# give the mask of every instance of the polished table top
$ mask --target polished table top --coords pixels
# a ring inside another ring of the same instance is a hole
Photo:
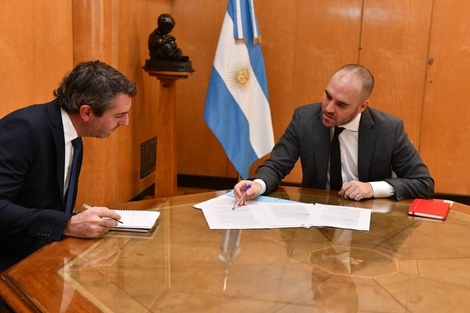
[[[14,309],[20,312],[297,312],[470,312],[470,206],[454,203],[446,221],[442,222],[408,217],[407,210],[411,201],[395,201],[379,199],[356,202],[342,199],[327,191],[286,187],[277,189],[271,196],[299,201],[370,208],[372,212],[370,231],[366,232],[329,228],[298,228],[263,230],[210,230],[201,211],[193,208],[193,204],[221,195],[228,191],[222,191],[127,203],[119,208],[158,209],[161,213],[157,227],[151,234],[112,232],[100,239],[92,240],[69,238],[46,246],[3,273],[0,282],[0,294]]]

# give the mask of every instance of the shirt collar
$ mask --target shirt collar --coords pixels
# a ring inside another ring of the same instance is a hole
[[[356,116],[353,120],[346,124],[337,126],[342,127],[350,131],[358,132],[360,121],[362,113],[360,113],[356,115]]]
[[[68,114],[62,107],[61,110],[61,114],[64,131],[64,136],[65,144],[69,143],[74,139],[78,137],[78,135]]]

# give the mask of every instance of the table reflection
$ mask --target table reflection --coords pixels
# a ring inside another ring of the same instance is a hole
[[[224,275],[223,291],[227,289],[227,285],[229,273],[229,268],[232,263],[237,259],[241,252],[239,245],[241,236],[241,230],[222,230],[221,247],[221,251],[218,258],[219,262],[224,266],[225,277]]]
[[[194,209],[193,204],[221,195],[223,192],[160,199],[158,207],[161,213],[156,229],[146,235],[120,232],[113,232],[98,240],[85,240],[70,238],[47,246],[3,274],[0,283],[0,290],[7,301],[12,301],[12,295],[18,295],[16,303],[24,303],[21,312],[179,312],[189,310],[193,312],[404,312],[457,311],[470,306],[470,209],[462,205],[453,205],[446,222],[438,222],[408,217],[407,212],[410,202],[379,199],[356,202],[345,200],[327,192],[294,188],[282,188],[272,195],[289,200],[335,205],[356,206],[372,209],[370,231],[359,231],[326,227],[268,229],[210,230],[201,210]],[[128,208],[156,208],[153,202],[128,203]]]
[[[167,237],[169,224],[165,221],[160,220],[154,230],[148,234],[132,233],[117,231],[111,232],[91,245],[79,255],[68,262],[58,272],[64,279],[64,293],[71,293],[74,289],[91,301],[103,312],[145,312],[170,289],[170,279],[169,238]],[[66,304],[67,300],[64,296],[62,305],[66,309],[59,312],[68,312]],[[165,219],[169,211],[159,218]]]

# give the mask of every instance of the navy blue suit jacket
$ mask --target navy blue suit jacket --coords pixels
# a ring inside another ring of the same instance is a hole
[[[63,195],[64,187],[64,168],[65,150],[64,133],[59,104],[55,100],[50,103],[30,106],[11,113],[0,120],[0,270],[5,269],[49,242],[62,239],[64,229],[70,217],[65,211]]]
[[[359,127],[358,148],[358,168],[359,180],[363,182],[386,181],[394,187],[395,191],[394,198],[398,200],[409,198],[424,198],[432,196],[434,192],[434,181],[430,175],[429,171],[411,142],[405,132],[402,120],[389,114],[368,107],[362,114]],[[330,130],[322,124],[321,109],[321,103],[304,105],[296,109],[292,119],[285,132],[273,149],[270,158],[261,165],[251,179],[260,178],[266,183],[267,187],[266,193],[273,191],[284,177],[290,172],[299,158],[302,166],[302,187],[326,189],[327,172],[329,159]],[[392,170],[396,173],[397,177],[392,177]]]

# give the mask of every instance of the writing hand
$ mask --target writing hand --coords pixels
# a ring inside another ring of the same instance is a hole
[[[245,192],[245,194],[244,198],[240,201],[239,206],[246,205],[247,200],[251,200],[254,199],[260,194],[261,190],[261,185],[252,181],[248,180],[241,180],[241,181],[237,183],[234,187],[234,193],[236,201],[240,200],[241,199],[244,192]],[[251,186],[251,187],[247,189],[247,186]]]
[[[64,230],[64,235],[73,237],[84,238],[95,238],[101,236],[109,231],[110,227],[117,226],[118,222],[115,220],[119,220],[121,216],[108,208],[104,207],[92,207],[92,209],[88,209],[72,216],[69,220]]]

